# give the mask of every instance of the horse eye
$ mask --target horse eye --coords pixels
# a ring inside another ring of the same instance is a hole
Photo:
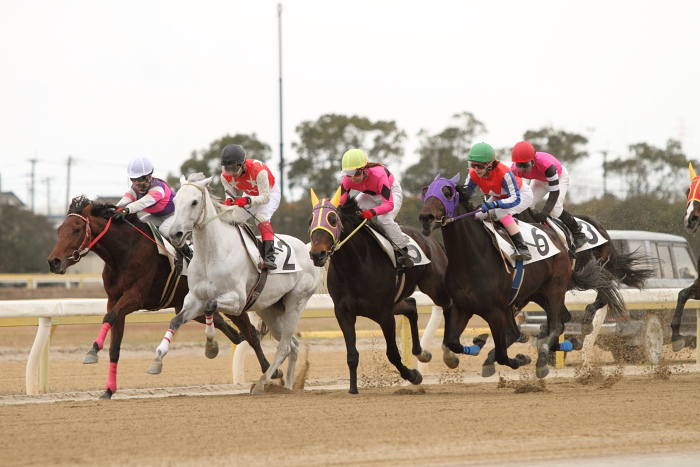
[[[442,193],[444,197],[448,200],[451,200],[454,196],[454,190],[450,187],[449,187],[446,186],[442,188]]]
[[[337,226],[337,215],[334,213],[332,212],[327,215],[327,221],[328,223],[332,228],[336,228]]]
[[[307,223],[310,226],[313,220],[313,217],[309,217]]]
[[[193,200],[191,204],[192,207],[196,206],[198,202],[196,201],[198,200]]]
[[[82,229],[80,228],[75,228],[74,230],[74,234],[76,234],[76,235],[81,233]]]

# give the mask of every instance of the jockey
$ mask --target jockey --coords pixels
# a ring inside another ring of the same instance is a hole
[[[546,203],[541,212],[548,216],[559,218],[571,232],[574,238],[574,249],[576,250],[586,243],[586,238],[579,225],[568,211],[564,210],[563,205],[569,185],[569,176],[567,171],[553,155],[543,152],[536,152],[534,146],[526,141],[521,141],[512,148],[512,162],[511,169],[516,176],[532,180],[530,184],[534,199],[533,205],[542,200],[549,193]]]
[[[242,208],[233,214],[243,222],[248,217],[252,217],[257,225],[263,241],[263,255],[264,267],[270,270],[278,269],[275,263],[274,234],[270,219],[279,206],[281,197],[281,191],[279,185],[275,183],[275,179],[267,165],[260,161],[246,158],[245,150],[239,145],[229,144],[221,151],[221,160],[222,172],[220,178],[225,191],[230,197],[239,190],[243,195],[235,199],[227,198],[223,204],[229,206],[233,205]]]
[[[481,212],[475,215],[478,219],[484,220],[490,217],[495,220],[500,220],[511,238],[516,249],[512,259],[531,260],[531,255],[521,233],[518,225],[511,215],[525,211],[532,203],[533,195],[529,187],[522,183],[522,179],[514,175],[507,165],[496,160],[494,149],[484,142],[473,145],[469,152],[468,158],[470,169],[465,183],[467,198],[471,197],[477,186],[488,197],[487,201],[480,205]]]
[[[113,220],[123,220],[127,214],[141,212],[147,213],[139,217],[142,222],[149,222],[156,226],[163,237],[169,238],[169,232],[174,219],[174,201],[175,193],[165,181],[152,176],[154,167],[150,160],[144,157],[137,157],[128,162],[127,173],[132,183],[130,188],[115,206],[123,208],[113,215]],[[190,260],[193,254],[186,243],[179,251]]]
[[[363,209],[362,216],[368,220],[376,216],[377,220],[381,225],[399,253],[397,262],[404,267],[411,267],[415,264],[408,254],[407,246],[410,240],[408,236],[402,232],[395,219],[402,205],[403,193],[399,183],[387,168],[380,164],[369,162],[366,153],[359,149],[350,149],[342,157],[342,173],[340,205],[345,204],[350,190],[356,190],[362,192],[355,197],[359,208]]]

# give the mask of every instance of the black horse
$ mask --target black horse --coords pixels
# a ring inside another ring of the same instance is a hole
[[[395,314],[405,316],[410,320],[413,345],[412,352],[422,362],[429,361],[429,351],[421,349],[418,334],[416,301],[410,297],[417,287],[431,298],[435,305],[442,307],[447,329],[453,309],[453,302],[445,286],[445,272],[447,268],[447,256],[438,242],[421,234],[419,230],[409,227],[402,227],[402,231],[414,239],[431,263],[398,270],[364,223],[355,200],[351,198],[343,205],[339,206],[340,190],[330,199],[318,200],[312,189],[312,202],[314,208],[310,226],[311,249],[310,254],[316,266],[324,266],[329,259],[327,286],[334,304],[335,314],[344,337],[347,349],[347,361],[350,372],[350,393],[357,394],[357,373],[359,354],[356,345],[355,325],[357,316],[367,317],[380,325],[386,341],[388,359],[398,370],[402,378],[416,384],[422,383],[422,376],[418,370],[408,368],[403,364],[395,339]],[[443,359],[449,367],[454,368],[458,365],[458,358],[443,345]],[[474,342],[479,349],[484,345],[487,335],[481,335]],[[414,261],[419,264],[418,251],[409,246]]]
[[[525,355],[508,358],[507,348],[521,338],[514,317],[530,300],[541,306],[547,314],[548,337],[540,344],[535,374],[542,379],[549,371],[547,359],[549,352],[561,349],[558,340],[570,315],[565,305],[565,293],[572,288],[579,290],[596,289],[606,294],[606,300],[615,303],[619,293],[596,261],[591,261],[577,271],[573,271],[566,246],[551,229],[544,227],[533,234],[539,236],[538,244],[543,246],[551,244],[558,249],[557,253],[544,259],[526,264],[518,292],[512,297],[514,268],[493,245],[494,240],[481,221],[469,215],[475,213],[462,188],[461,194],[457,188],[459,175],[450,180],[438,176],[422,197],[424,205],[419,216],[425,234],[441,227],[449,259],[446,280],[447,288],[455,303],[455,309],[461,313],[453,313],[450,328],[445,330],[448,347],[456,353],[462,348],[459,338],[473,314],[481,316],[489,324],[495,344],[483,366],[482,376],[490,376],[495,372],[494,361],[515,369],[528,361]],[[549,238],[548,244],[543,235]]]

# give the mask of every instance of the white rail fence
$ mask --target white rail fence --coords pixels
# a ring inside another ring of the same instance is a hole
[[[52,331],[57,325],[75,324],[89,322],[100,322],[105,313],[107,299],[68,299],[64,300],[12,300],[0,301],[0,326],[37,325],[37,333],[28,358],[26,369],[26,394],[37,394],[48,391],[48,379],[50,336]],[[656,289],[647,291],[625,290],[622,293],[629,310],[674,310],[679,289]],[[442,310],[434,305],[429,297],[422,293],[418,292],[413,295],[419,307],[431,307],[431,316],[421,339],[421,346],[428,347],[442,321]],[[310,300],[301,318],[333,317],[333,304],[329,294],[316,294]],[[165,309],[155,312],[139,311],[127,316],[127,322],[168,322],[174,313],[174,309]],[[592,292],[568,292],[567,297],[567,307],[571,310],[584,309],[586,304],[591,303],[596,295]],[[583,355],[584,363],[590,362],[591,353],[595,338],[605,318],[606,308],[599,310],[594,321],[597,329],[584,340]],[[243,382],[243,361],[247,342],[239,345],[233,356],[232,369],[234,382]],[[401,333],[404,349],[410,349],[410,332],[406,323],[402,323]],[[685,313],[690,313],[700,307],[700,302],[688,302]],[[411,358],[410,352],[404,352],[404,363],[410,366]],[[526,310],[538,310],[537,306],[527,305]],[[700,345],[695,358],[700,362]],[[700,313],[698,313],[698,328],[700,328]]]

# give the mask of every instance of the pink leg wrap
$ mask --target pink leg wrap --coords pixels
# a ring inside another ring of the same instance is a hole
[[[115,394],[117,386],[116,381],[117,367],[117,363],[110,363],[109,373],[108,380],[106,387],[106,389],[113,391],[111,392]]]
[[[98,344],[98,348],[101,350],[103,347],[107,332],[109,331],[110,327],[111,327],[109,323],[103,323],[103,325],[100,331],[96,340],[94,342]]]
[[[509,215],[504,216],[500,221],[503,225],[505,227],[515,222],[512,216],[513,215],[507,214]]]

